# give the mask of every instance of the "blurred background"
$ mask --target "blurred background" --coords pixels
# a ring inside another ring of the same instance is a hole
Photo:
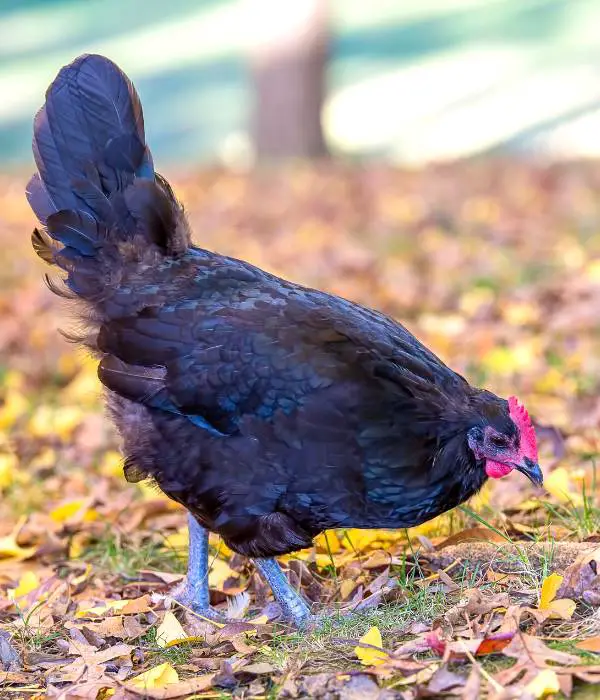
[[[61,516],[50,520],[46,512],[67,500],[76,504],[66,513],[83,513],[77,504],[93,502],[103,518],[79,532],[78,553],[107,521],[115,529],[131,498],[158,500],[155,492],[123,484],[116,439],[103,415],[95,364],[57,334],[57,327],[69,327],[67,311],[42,283],[43,265],[35,260],[28,240],[34,221],[23,194],[31,170],[31,121],[59,67],[83,52],[100,52],[114,59],[136,83],[144,105],[148,140],[159,170],[168,176],[186,207],[197,244],[248,260],[278,274],[379,308],[401,320],[448,363],[471,380],[503,395],[518,394],[541,426],[543,462],[554,507],[552,525],[556,536],[595,537],[600,526],[600,508],[589,500],[595,486],[595,460],[600,451],[600,161],[600,48],[597,40],[600,6],[597,0],[187,0],[128,2],[113,0],[2,0],[0,7],[0,473],[0,535],[11,531],[21,514],[30,516],[18,540],[62,550],[71,545],[61,534]],[[483,504],[499,515],[525,502],[537,523],[546,523],[549,511],[531,506],[526,480],[514,479],[484,493]],[[181,520],[157,521],[164,505],[147,511],[149,527],[134,536],[150,538]],[[573,518],[581,507],[587,518]]]
[[[0,6],[0,90],[0,161],[6,167],[28,164],[31,117],[58,68],[83,51],[108,54],[134,79],[145,105],[148,136],[160,164],[193,166],[206,161],[245,166],[255,155],[317,156],[327,151],[334,155],[383,158],[410,165],[495,151],[562,156],[599,154],[600,88],[597,28],[600,22],[600,4],[594,0],[329,0],[186,0],[131,2],[112,0],[3,0]]]

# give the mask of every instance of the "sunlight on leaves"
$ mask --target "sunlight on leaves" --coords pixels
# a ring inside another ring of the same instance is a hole
[[[0,560],[15,562],[22,561],[32,556],[36,552],[36,547],[22,547],[16,542],[26,520],[26,516],[19,520],[11,533],[3,537],[0,537]]]

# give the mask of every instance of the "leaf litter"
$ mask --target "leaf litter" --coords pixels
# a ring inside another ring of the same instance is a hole
[[[593,163],[556,164],[546,167],[497,160],[438,166],[415,172],[334,164],[289,166],[285,172],[250,174],[207,171],[175,181],[178,194],[185,200],[198,243],[249,260],[278,274],[375,306],[399,318],[458,371],[501,394],[517,393],[527,399],[540,435],[547,490],[536,490],[518,478],[487,486],[468,507],[408,531],[335,531],[318,537],[313,548],[281,559],[295,585],[319,608],[333,611],[321,628],[303,634],[280,625],[267,589],[248,563],[212,537],[211,603],[236,619],[224,625],[203,620],[169,601],[168,592],[185,571],[185,513],[148,486],[124,483],[116,438],[103,414],[94,362],[58,337],[55,326],[68,323],[59,302],[40,285],[40,269],[29,249],[28,233],[33,223],[22,194],[26,176],[0,176],[0,290],[0,696],[14,698],[304,698],[412,698],[432,696],[509,699],[571,696],[600,681],[600,503],[594,464],[600,451],[600,235],[600,166]]]

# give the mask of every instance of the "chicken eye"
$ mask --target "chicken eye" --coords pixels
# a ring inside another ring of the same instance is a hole
[[[490,437],[490,442],[496,447],[502,448],[507,447],[508,443],[506,439],[506,438],[503,437],[498,435],[495,435]]]

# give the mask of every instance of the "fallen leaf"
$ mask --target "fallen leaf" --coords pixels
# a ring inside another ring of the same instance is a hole
[[[575,644],[576,648],[587,651],[598,653],[600,653],[600,636],[597,636],[586,639],[580,641]]]
[[[132,685],[131,681],[127,681],[124,685],[128,692],[141,695],[145,698],[156,700],[169,700],[182,697],[188,698],[211,688],[216,675],[214,672],[206,675],[166,684],[164,687],[153,686],[155,687],[146,686]],[[169,666],[169,664],[163,664],[160,666]],[[174,668],[170,667],[173,672]]]
[[[15,479],[17,473],[19,462],[17,457],[12,453],[0,453],[0,491],[11,485]]]
[[[388,653],[383,650],[381,633],[377,627],[374,626],[369,629],[367,633],[360,638],[358,647],[357,645],[354,650],[357,657],[363,665],[370,666],[384,664],[388,657]]]
[[[55,508],[50,513],[50,518],[55,522],[62,524],[74,520],[78,522],[94,522],[99,516],[98,512],[90,507],[90,499],[79,499],[66,502]]]
[[[211,561],[209,572],[209,586],[213,589],[222,591],[224,583],[231,578],[239,579],[239,573],[231,568],[228,563],[219,558],[216,558]]]
[[[576,600],[581,600],[589,606],[600,607],[600,548],[597,548],[592,551],[587,551],[580,554],[572,564],[566,569],[564,580],[558,593],[561,597],[572,598]]]
[[[514,632],[503,632],[484,638],[475,651],[475,656],[481,656],[498,653],[504,649],[512,640],[514,636]]]
[[[0,560],[21,561],[29,558],[36,552],[36,547],[21,547],[16,541],[27,519],[25,516],[19,520],[11,533],[3,537],[0,537]]]
[[[544,610],[549,612],[551,617],[556,617],[564,619],[570,619],[575,611],[576,605],[575,601],[568,599],[555,599],[556,594],[560,588],[564,578],[558,574],[554,573],[544,579],[541,589],[539,609]]]
[[[578,506],[582,505],[583,501],[581,493],[581,489],[576,486],[573,480],[571,472],[564,467],[558,467],[545,476],[544,481],[544,488],[557,500],[561,503],[574,506]]]
[[[250,673],[256,675],[271,674],[275,672],[275,667],[267,662],[256,662],[258,663],[248,664],[240,669],[245,673]]]
[[[544,669],[537,674],[534,679],[527,684],[526,689],[534,698],[542,698],[548,695],[557,693],[561,690],[558,677],[555,671],[551,669]]]
[[[78,618],[95,617],[103,616],[108,612],[112,613],[117,612],[122,615],[130,615],[150,611],[149,600],[148,596],[143,596],[137,599],[115,600],[106,600],[100,605],[87,608],[82,608],[77,611],[75,616]]]
[[[177,671],[168,662],[164,662],[129,680],[127,684],[130,687],[136,688],[144,690],[161,689],[166,688],[168,685],[179,682],[179,677]]]
[[[26,571],[20,578],[16,587],[8,590],[8,598],[13,601],[27,595],[38,588],[41,584],[39,577],[32,571]]]
[[[178,620],[172,612],[167,611],[162,622],[156,631],[156,642],[159,647],[164,648],[172,646],[187,640],[188,636]]]

